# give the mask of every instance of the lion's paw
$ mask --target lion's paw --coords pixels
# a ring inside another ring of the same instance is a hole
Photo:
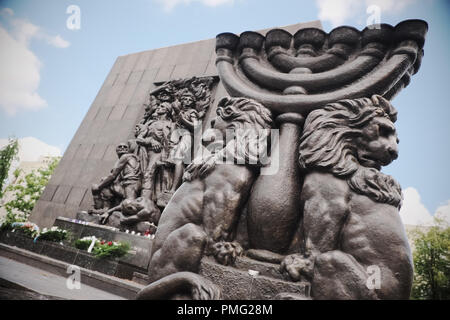
[[[241,245],[237,242],[227,242],[221,241],[213,244],[212,249],[212,254],[217,262],[223,265],[233,265],[237,257],[242,255],[243,249]]]
[[[286,256],[283,260],[280,265],[280,272],[289,278],[293,281],[302,281],[304,276],[308,279],[312,278],[314,266],[314,261],[312,257],[306,257],[300,254],[293,254]]]

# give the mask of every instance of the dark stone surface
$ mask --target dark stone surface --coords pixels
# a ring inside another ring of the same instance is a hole
[[[55,243],[47,242],[47,240],[40,254],[62,261],[72,264],[74,264],[78,251],[76,248],[74,248],[62,245]]]
[[[247,257],[237,257],[234,265],[237,269],[244,270],[253,270],[258,271],[260,275],[277,279],[282,280],[290,280],[285,278],[281,273],[279,269],[280,264],[276,264],[265,262],[257,261]]]
[[[119,264],[118,259],[104,259],[94,258],[94,262],[92,268],[93,270],[107,274],[112,276],[116,275],[116,272]]]
[[[246,271],[218,264],[213,260],[209,258],[203,258],[201,264],[199,274],[210,280],[221,288],[224,300],[270,300],[275,298],[279,293],[293,293],[308,299],[309,289],[309,284],[300,282],[291,282],[260,275],[253,277]]]
[[[27,289],[16,284],[10,282],[0,278],[0,300],[66,300],[63,298],[46,295]]]
[[[100,239],[102,239],[106,241],[108,241],[112,240],[111,237],[114,233],[114,231],[110,230],[106,227],[100,228],[96,226],[92,225],[84,225],[84,226],[81,232],[80,238],[82,238],[88,236],[95,236]]]
[[[149,284],[150,280],[147,274],[145,274],[138,272],[134,272],[132,278],[133,282],[135,282],[140,284],[145,285]]]
[[[120,278],[133,280],[134,276],[135,273],[144,274],[147,272],[147,268],[142,268],[138,267],[135,265],[129,264],[123,261],[123,258],[121,258],[118,263],[116,271],[115,276]]]
[[[76,254],[75,261],[72,263],[74,264],[81,267],[91,270],[94,270],[94,266],[96,261],[96,258],[92,255],[86,252],[79,250],[77,256]]]
[[[152,250],[152,245],[153,241],[147,237],[137,236],[121,232],[115,232],[113,240],[116,241],[121,241],[130,243],[131,249],[132,252],[121,258],[120,261],[142,269],[147,270]]]
[[[3,231],[0,234],[0,242],[10,245],[19,247],[36,253],[40,253],[45,245],[46,244],[41,241],[34,242],[31,238],[24,235],[19,232]]]

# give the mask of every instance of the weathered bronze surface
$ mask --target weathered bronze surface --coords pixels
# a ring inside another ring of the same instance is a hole
[[[271,30],[265,36],[255,32],[244,32],[239,36],[228,33],[218,35],[216,41],[217,67],[221,82],[231,96],[220,103],[214,126],[219,131],[229,128],[237,129],[242,120],[252,129],[280,129],[279,139],[274,142],[277,152],[271,153],[270,160],[278,169],[275,173],[265,174],[265,166],[242,163],[217,164],[218,159],[242,146],[252,147],[235,139],[218,152],[191,164],[187,171],[186,180],[177,191],[162,214],[148,271],[153,283],[141,292],[139,298],[174,298],[181,292],[185,298],[218,299],[222,290],[229,290],[225,281],[212,273],[210,255],[220,264],[234,266],[237,257],[243,253],[250,257],[250,263],[264,271],[278,264],[285,281],[309,283],[311,296],[299,294],[286,287],[286,292],[273,291],[273,298],[354,299],[409,299],[413,272],[410,248],[398,213],[402,198],[400,185],[391,177],[379,171],[398,157],[398,141],[394,124],[398,115],[390,101],[410,80],[420,67],[427,24],[420,20],[407,20],[394,27],[385,24],[368,27],[361,31],[348,27],[339,27],[327,34],[321,30],[313,28],[301,29],[293,35],[282,29]],[[235,278],[243,277],[242,271],[236,269]],[[372,282],[374,275],[379,277],[381,285]],[[240,110],[234,120],[226,116],[234,113]],[[261,140],[255,139],[253,146]]]

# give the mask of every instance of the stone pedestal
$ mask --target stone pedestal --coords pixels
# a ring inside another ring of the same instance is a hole
[[[296,282],[286,281],[278,270],[278,265],[274,264],[261,262],[244,257],[238,257],[234,267],[224,266],[216,263],[214,259],[210,257],[204,257],[201,262],[200,269],[200,274],[220,287],[222,291],[223,299],[228,300],[266,300],[281,299],[287,296],[294,296],[298,299],[309,299],[310,283],[302,282]],[[258,275],[255,275],[257,271]]]

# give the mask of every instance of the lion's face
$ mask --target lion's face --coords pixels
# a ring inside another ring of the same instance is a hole
[[[226,130],[231,128],[232,126],[232,121],[226,120],[224,120],[221,116],[217,115],[212,121],[211,119],[211,127],[219,133],[222,134],[223,138],[224,136],[225,138]]]
[[[312,111],[306,119],[299,150],[299,164],[302,169],[311,170],[318,170],[328,172],[338,178],[345,179],[352,190],[360,194],[365,195],[378,202],[387,203],[398,207],[402,199],[400,185],[391,177],[380,172],[381,167],[390,164],[398,155],[398,140],[393,122],[396,118],[396,111],[389,101],[380,96],[375,95],[370,98],[348,99],[329,104],[322,109]]]
[[[398,157],[398,140],[394,124],[387,117],[375,117],[362,129],[361,134],[356,140],[355,143],[357,147],[356,155],[361,165],[368,167],[380,168],[382,166],[386,166]]]

